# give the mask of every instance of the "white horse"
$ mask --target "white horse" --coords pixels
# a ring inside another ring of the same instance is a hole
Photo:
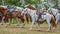
[[[32,21],[32,23],[29,30],[31,30],[33,25],[34,25],[35,22],[37,27],[39,30],[40,26],[37,22],[37,21],[39,18],[38,19],[39,15],[36,14],[36,10],[32,10],[28,8],[24,8],[26,9],[22,12],[22,14],[25,13],[29,13],[31,17]],[[43,12],[47,14],[46,15],[42,14],[42,17],[44,20],[45,18],[48,24],[48,28],[49,27],[47,31],[49,31],[51,28],[51,22],[50,24],[51,18],[54,16],[50,14],[49,13]],[[55,28],[55,27],[54,26],[54,28]]]
[[[45,14],[47,15],[42,15],[42,18],[45,19],[46,19],[48,26],[48,30],[47,31],[51,30],[52,23],[51,25],[51,20],[53,17],[54,16],[48,13]],[[52,28],[55,29],[55,27]]]
[[[48,13],[52,13],[54,15],[56,20],[56,24],[59,24],[60,22],[59,23],[60,19],[60,13],[58,13],[58,10],[53,8],[49,8],[48,11]]]
[[[32,23],[30,27],[30,31],[31,30],[34,23],[36,23],[37,19],[38,19],[38,15],[36,14],[36,10],[32,10],[28,8],[25,8],[23,12],[22,11],[22,15],[24,12],[24,14],[29,13],[31,17],[32,21]],[[38,29],[39,27],[37,22],[37,24]]]

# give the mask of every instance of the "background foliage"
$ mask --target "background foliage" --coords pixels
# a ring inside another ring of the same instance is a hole
[[[5,4],[18,6],[22,7],[26,5],[27,4],[31,4],[35,6],[37,8],[47,8],[52,7],[56,8],[60,7],[60,0],[0,0],[0,5],[5,5]]]
[[[60,0],[0,0],[0,5],[13,5],[21,7],[23,7],[28,4],[34,5],[35,7],[40,9],[43,8],[47,8],[51,7],[58,8],[59,10],[60,6]],[[15,18],[14,21],[15,24],[17,22]]]

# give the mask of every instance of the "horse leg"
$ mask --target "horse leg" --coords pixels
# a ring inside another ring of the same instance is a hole
[[[53,16],[51,19],[51,24],[54,30],[57,26],[54,18]]]
[[[8,19],[9,22],[6,27],[9,25],[10,27],[11,23],[11,19],[13,24],[13,18],[9,19],[11,18]]]
[[[22,22],[22,28],[24,28],[25,24],[26,23]]]
[[[58,24],[58,20],[60,19],[56,18],[56,24]]]
[[[2,16],[0,16],[0,23],[2,20]]]
[[[3,16],[1,23],[2,26],[4,22],[4,20],[5,16],[4,18]]]
[[[10,21],[10,17],[9,20],[7,17],[8,21],[8,22],[6,26],[7,27],[11,25]]]
[[[25,25],[24,21],[25,21],[23,16],[22,16],[19,18],[22,23],[22,27],[23,29]]]
[[[18,18],[15,19],[18,21],[17,27],[18,26],[19,26],[21,20]]]
[[[10,18],[8,19],[9,23],[8,25],[11,25],[11,19]]]
[[[32,21],[32,23],[29,30],[32,30],[32,26],[34,25],[35,21]]]
[[[51,25],[49,21],[47,21],[48,25],[48,30],[47,31],[51,30]]]
[[[40,26],[39,23],[36,22],[36,26],[38,30],[40,30]]]
[[[31,23],[31,19],[30,15],[27,16],[29,23]]]
[[[34,25],[35,21],[35,17],[32,17],[32,23],[29,30],[32,30],[32,26]]]
[[[59,16],[57,13],[56,18],[56,24],[58,24]]]
[[[29,19],[28,17],[29,20],[29,23],[31,23],[31,17],[29,15]]]
[[[49,17],[50,18],[46,17],[46,22],[47,20],[48,27],[47,31],[51,30],[51,23],[50,22],[51,18]]]
[[[13,20],[14,20],[12,17],[12,22],[13,24]]]
[[[39,31],[40,29],[40,25],[41,24],[37,23],[39,19],[38,16],[37,14],[35,20],[36,18],[36,26]]]

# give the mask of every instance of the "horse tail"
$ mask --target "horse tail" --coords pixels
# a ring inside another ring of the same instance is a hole
[[[52,17],[50,23],[51,21],[51,25],[54,27],[57,27],[57,25],[54,17]]]

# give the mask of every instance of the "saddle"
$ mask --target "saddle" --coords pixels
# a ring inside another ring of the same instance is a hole
[[[13,11],[14,12],[16,8],[15,6],[7,6],[7,7],[9,11],[9,15],[12,15]]]
[[[41,17],[42,14],[39,9],[38,11],[37,9],[36,14],[37,14],[39,19],[41,18],[42,20],[42,15]]]
[[[7,6],[8,9],[10,14],[14,12],[16,8],[17,7],[11,6]]]

